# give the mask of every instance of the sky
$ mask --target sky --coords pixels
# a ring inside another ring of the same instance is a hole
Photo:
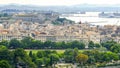
[[[38,5],[42,6],[55,5],[66,5],[66,6],[80,4],[120,4],[120,0],[0,0],[0,3],[1,5],[6,4],[11,4],[12,3],[17,4],[30,5],[28,4],[33,5]]]

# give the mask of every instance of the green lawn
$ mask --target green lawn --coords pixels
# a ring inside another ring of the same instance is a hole
[[[31,50],[24,50],[28,53],[31,51],[34,53],[38,53],[36,52],[44,50],[46,49],[40,49],[36,50],[32,49],[33,50],[29,49]],[[65,50],[54,50],[58,52],[57,53],[61,54],[64,53]],[[52,51],[55,49],[50,49]]]
[[[36,50],[32,49],[28,50],[29,49],[25,50],[28,54],[31,50],[33,53],[37,53],[38,51],[45,50],[49,50],[47,49],[40,49]],[[64,53],[65,49],[61,50],[57,49],[48,49],[52,51],[54,50],[59,54],[60,54]],[[79,52],[82,52],[87,50],[79,50]]]

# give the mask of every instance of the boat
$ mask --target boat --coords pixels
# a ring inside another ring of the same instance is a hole
[[[110,13],[107,13],[103,12],[99,14],[99,17],[104,18],[120,18],[120,13],[116,12]]]
[[[82,11],[81,12],[77,12],[77,14],[86,14],[86,12]]]

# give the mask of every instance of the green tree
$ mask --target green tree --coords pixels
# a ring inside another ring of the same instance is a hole
[[[50,41],[45,41],[43,45],[45,45],[42,47],[47,48],[51,48],[52,44],[52,42]]]
[[[2,40],[0,43],[0,45],[3,45],[7,47],[9,46],[9,42],[6,40]]]
[[[100,48],[102,46],[100,44],[96,43],[93,45],[97,48]]]
[[[42,68],[41,67],[44,63],[44,59],[42,58],[38,58],[40,59],[36,59],[36,63],[38,68]]]
[[[74,53],[73,49],[66,49],[64,53],[64,58],[65,62],[70,63],[72,63],[74,59],[74,57],[73,53]]]
[[[71,46],[73,49],[77,47],[79,49],[84,49],[85,48],[85,44],[81,42],[77,41],[73,41],[72,43],[71,41],[72,45]]]
[[[90,49],[94,48],[95,46],[93,41],[89,41],[88,46]]]
[[[97,50],[94,50],[90,51],[85,51],[82,53],[88,55],[91,60],[91,57],[89,56],[93,56],[95,60],[95,62],[101,62],[101,57],[102,59],[101,53]],[[89,61],[89,63],[90,63],[90,62]]]
[[[110,58],[110,55],[107,53],[103,53],[102,56],[103,54],[102,59],[104,61],[108,62],[113,59]]]
[[[45,52],[44,56],[46,57],[50,57],[48,56],[53,52],[49,50],[45,50],[44,52]]]
[[[58,59],[59,61],[59,56],[56,54],[50,54],[50,65],[53,66],[51,65],[57,63]]]
[[[0,68],[11,68],[11,67],[8,61],[4,60],[1,60],[0,63]]]
[[[31,57],[33,63],[34,62],[35,62],[37,58],[36,54],[34,54],[31,50],[29,53],[29,57]]]
[[[114,45],[109,49],[113,52],[116,53],[120,53],[120,44],[116,44]]]
[[[14,54],[14,63],[17,63],[15,64],[19,63],[18,64],[21,63],[28,66],[30,68],[36,68],[36,66],[32,61],[32,60],[23,49],[19,48],[17,49],[15,49]]]
[[[60,46],[62,46],[59,48],[64,49],[66,48],[66,42],[64,41],[62,41]]]
[[[29,49],[32,44],[32,41],[35,40],[30,37],[26,37],[22,39],[21,42],[23,48]]]
[[[86,61],[87,63],[88,57],[88,55],[83,54],[79,54],[76,58],[76,59],[82,66]]]
[[[111,60],[115,60],[115,61],[119,59],[119,56],[115,53],[110,52],[106,52],[101,54],[103,55],[101,56],[103,60],[103,61],[110,62]]]
[[[12,61],[12,53],[4,46],[0,46],[0,60],[5,60]]]
[[[9,48],[14,48],[12,49],[19,48],[21,47],[21,45],[20,41],[16,39],[11,39],[13,40],[10,40],[9,44]]]
[[[96,61],[94,57],[94,56],[91,55],[91,57],[90,55],[87,62],[90,64],[94,64]]]
[[[44,57],[43,60],[44,60],[44,64],[45,66],[49,66],[50,64],[50,58]]]
[[[68,48],[68,44],[67,46],[66,42],[62,41],[63,42],[56,42],[55,48],[58,49],[63,49]]]
[[[42,47],[43,43],[39,40],[32,40],[30,47],[32,49],[36,49],[43,48],[43,45]]]
[[[30,57],[34,56],[33,55],[32,51],[30,51],[29,54]]]
[[[36,55],[37,55],[38,58],[42,58],[45,57],[45,52],[43,51],[38,51]]]
[[[98,62],[102,62],[101,58],[102,60],[101,56],[102,57],[101,51],[100,53],[99,51],[95,49],[96,50],[92,50],[91,52],[92,54],[90,55],[94,56],[94,57],[97,63]]]
[[[76,62],[76,58],[79,52],[78,48],[74,48],[73,55],[74,58],[73,59],[74,62]]]
[[[116,44],[118,43],[116,42],[112,40],[113,41],[109,41],[102,43],[102,46],[108,48],[106,49],[110,50],[110,48]]]

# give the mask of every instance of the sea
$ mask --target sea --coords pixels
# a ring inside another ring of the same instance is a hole
[[[99,17],[99,13],[102,13],[100,12],[87,12],[84,14],[79,14],[81,13],[77,14],[79,13],[75,14],[63,14],[59,17],[64,18],[65,18],[75,21],[75,23],[81,22],[82,23],[88,23],[92,25],[97,25],[101,26],[108,25],[120,25],[120,18],[101,18]]]

